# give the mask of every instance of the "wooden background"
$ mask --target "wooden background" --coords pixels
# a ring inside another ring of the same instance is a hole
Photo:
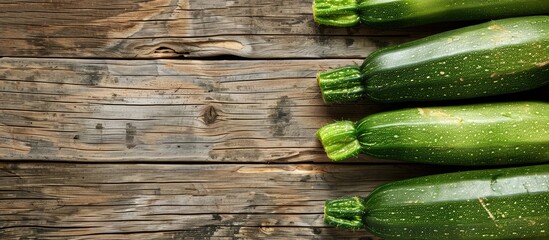
[[[330,164],[314,134],[323,124],[342,119],[357,120],[372,113],[399,107],[371,103],[325,106],[314,78],[318,71],[359,63],[374,50],[456,27],[461,24],[442,24],[410,29],[383,30],[364,27],[336,28],[318,26],[312,20],[311,1],[221,0],[100,0],[90,1],[67,0],[0,1],[0,239],[255,239],[263,236],[273,239],[374,239],[367,231],[350,232],[337,230],[323,224],[323,201],[356,194],[365,196],[375,187],[385,182],[433,173],[460,170],[455,168],[407,164],[365,157],[339,164]]]

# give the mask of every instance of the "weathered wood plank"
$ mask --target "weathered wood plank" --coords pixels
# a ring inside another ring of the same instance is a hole
[[[354,60],[215,61],[146,60],[140,61],[124,61],[2,58],[0,62],[0,145],[0,159],[11,160],[48,160],[105,162],[114,161],[274,162],[327,161],[323,150],[314,135],[318,128],[334,120],[349,119],[354,120],[395,106],[366,103],[357,105],[325,105],[321,98],[315,77],[317,70],[352,64]],[[538,95],[547,100],[547,89],[541,90]]]
[[[351,28],[335,28],[319,26],[312,19],[311,0],[294,1],[286,0],[276,2],[260,0],[209,1],[197,0],[127,0],[115,1],[107,0],[85,1],[45,0],[31,0],[33,1],[0,2],[0,56],[31,56],[94,58],[146,58],[195,57],[231,55],[253,58],[362,58],[379,47],[400,43],[435,32],[454,27],[457,24],[434,26],[401,30],[382,30],[363,27]]]
[[[149,239],[162,240],[166,239],[173,240],[185,240],[192,239],[201,240],[205,239],[210,240],[260,239],[275,239],[279,240],[296,239],[312,239],[316,240],[325,239],[348,239],[371,240],[380,240],[365,231],[360,231],[352,232],[326,227],[279,227],[275,226],[269,227],[251,227],[211,226],[206,226],[188,230],[162,230],[147,232],[142,231],[118,233],[104,233],[81,235],[82,236],[65,235],[65,232],[52,229],[36,227],[26,227],[11,229],[0,231],[0,235],[6,239],[17,239],[23,235],[23,239],[40,239],[33,236],[46,236],[46,239],[72,239],[76,240],[89,239],[111,240],[142,239]]]
[[[318,69],[353,64],[351,60],[236,61],[176,61],[172,60],[142,61],[71,60],[51,59],[24,59],[2,58],[0,62],[0,144],[0,160],[50,160],[73,161],[183,161],[266,162],[327,161],[323,150],[314,136],[317,129],[323,125],[336,119],[350,118],[356,119],[384,108],[380,105],[367,103],[351,108],[343,106],[326,106],[321,99],[315,78]]]
[[[303,239],[372,236],[365,231],[348,232],[332,229],[322,223],[323,202],[328,199],[358,194],[365,196],[376,186],[389,181],[455,169],[396,164],[392,165],[274,164],[225,164],[189,165],[128,164],[0,163],[0,226],[0,238],[5,239],[33,237],[38,239],[63,238],[125,239],[135,237],[142,239],[180,239],[184,237],[212,237],[216,238],[231,237],[254,239],[259,237]]]

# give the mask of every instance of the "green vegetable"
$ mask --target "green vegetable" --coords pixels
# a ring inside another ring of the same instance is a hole
[[[496,19],[515,16],[521,16],[543,14],[549,13],[549,4],[546,0],[440,0],[314,0],[313,5],[313,11],[314,19],[317,23],[326,25],[344,27],[352,26],[356,25],[360,22],[370,26],[381,27],[405,27],[438,22],[491,19]]]
[[[341,228],[354,229],[366,228],[374,234],[388,240],[404,239],[409,240],[419,239],[426,240],[463,239],[549,239],[549,165],[459,172],[422,177],[389,183],[376,188],[367,198],[354,197],[325,201],[325,222]]]
[[[348,67],[320,73],[317,77],[324,101],[330,103],[356,101],[367,96],[373,100],[382,102],[430,101],[470,98],[503,94],[528,90],[549,84],[549,16],[534,16],[499,20],[442,33],[400,45],[378,50],[367,57],[361,67]]]
[[[317,135],[330,159],[337,161],[346,159],[362,153],[379,158],[433,164],[460,165],[493,165],[534,163],[549,162],[549,103],[535,102],[511,102],[473,105],[407,109],[378,113],[364,118],[356,123],[345,121],[336,122],[325,126],[318,130]]]

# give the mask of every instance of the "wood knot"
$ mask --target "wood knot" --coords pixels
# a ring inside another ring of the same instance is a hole
[[[276,230],[272,227],[263,226],[259,228],[259,231],[263,233],[264,234],[269,235],[274,234],[272,233]]]
[[[274,226],[279,222],[276,220],[267,220],[263,222],[260,225],[259,231],[266,235],[271,235],[275,232],[275,228],[272,226]]]
[[[154,51],[154,53],[168,53],[173,54],[178,53],[175,50],[169,47],[163,46],[159,46],[161,47],[157,47]]]
[[[278,137],[286,135],[286,128],[289,126],[292,119],[292,115],[291,108],[294,103],[290,100],[288,96],[282,96],[279,100],[269,116],[272,124],[271,128],[273,136]]]
[[[210,105],[208,106],[207,106],[204,112],[203,117],[204,122],[206,125],[210,125],[214,123],[216,120],[218,116],[218,114],[216,108]]]
[[[214,220],[221,221],[223,219],[219,214],[215,213],[216,214],[212,214],[212,219]]]
[[[126,123],[126,147],[129,149],[131,149],[137,146],[135,143],[135,138],[137,130],[137,128],[130,123]]]

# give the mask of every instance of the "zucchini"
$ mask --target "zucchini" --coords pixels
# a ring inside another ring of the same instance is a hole
[[[352,197],[326,201],[324,209],[326,223],[342,228],[353,229],[367,228],[371,233],[388,240],[404,239],[408,240],[419,239],[425,240],[462,239],[549,239],[549,165],[534,166],[499,169],[469,171],[435,175],[415,178],[388,183],[377,188],[366,198]]]
[[[362,23],[370,26],[386,28],[389,27],[406,27],[438,22],[462,21],[469,20],[496,19],[508,17],[544,14],[549,14],[549,5],[546,0],[451,0],[453,1],[445,0],[314,0],[313,5],[313,13],[314,19],[317,23],[330,26],[347,27],[356,25]]]
[[[355,101],[366,97],[379,102],[434,101],[470,98],[503,94],[523,91],[549,84],[549,16],[532,16],[499,20],[442,33],[407,43],[378,50],[367,57],[360,67],[354,66],[341,68],[318,74],[317,78],[325,103],[334,103]]]
[[[511,102],[509,103],[493,103],[472,105],[406,109],[379,113],[368,116],[355,123],[348,121],[341,121],[329,124],[319,129],[317,135],[330,159],[337,161],[343,160],[357,155],[361,153],[380,158],[421,163],[449,165],[493,165],[539,163],[549,161],[549,103],[537,102]]]

